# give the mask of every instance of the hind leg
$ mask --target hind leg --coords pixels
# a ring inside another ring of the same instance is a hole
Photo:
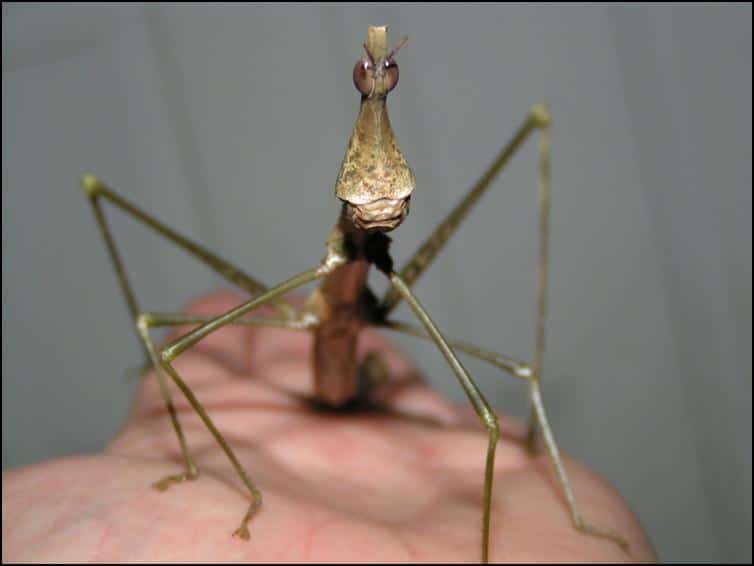
[[[389,374],[389,370],[384,360],[378,352],[374,351],[370,351],[360,365],[358,373],[357,400],[360,402],[368,402],[371,393],[375,390],[388,382]]]

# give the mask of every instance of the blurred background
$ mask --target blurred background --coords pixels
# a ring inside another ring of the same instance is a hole
[[[116,431],[127,413],[135,381],[126,370],[141,363],[140,349],[90,209],[78,187],[79,174],[90,169],[126,197],[270,285],[310,266],[323,255],[323,243],[340,209],[332,190],[359,104],[350,76],[369,25],[390,25],[392,41],[411,36],[399,57],[402,78],[388,102],[394,129],[418,180],[408,221],[393,234],[395,258],[400,265],[478,176],[536,102],[549,103],[553,117],[552,279],[544,394],[556,435],[563,448],[608,478],[637,512],[663,561],[751,561],[751,426],[751,108],[751,6],[360,6],[41,5],[2,3],[2,462],[4,470],[63,455],[99,450]],[[532,358],[536,252],[536,143],[526,144],[461,231],[415,289],[444,332],[522,358]],[[107,208],[143,308],[168,312],[224,282],[131,220]],[[528,414],[525,386],[470,360],[467,365],[496,407],[515,416]],[[464,397],[438,351],[412,338],[396,337],[441,391],[462,402]]]

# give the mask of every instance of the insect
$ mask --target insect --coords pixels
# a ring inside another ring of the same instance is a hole
[[[489,438],[482,491],[481,560],[486,563],[489,557],[491,503],[495,454],[500,431],[494,411],[456,355],[456,350],[475,357],[529,383],[533,410],[527,442],[535,448],[538,430],[551,457],[575,528],[585,533],[609,539],[625,549],[628,543],[615,532],[585,523],[579,513],[541,398],[540,377],[544,350],[548,257],[550,119],[546,106],[534,106],[509,143],[505,145],[482,177],[435,229],[401,270],[394,269],[387,233],[402,223],[408,215],[410,198],[417,181],[397,143],[387,114],[386,97],[398,84],[399,70],[395,57],[405,39],[388,51],[387,27],[369,27],[363,55],[353,68],[353,82],[361,97],[359,112],[334,188],[341,205],[340,215],[326,242],[326,253],[320,263],[269,289],[221,257],[181,235],[118,195],[92,174],[83,175],[82,186],[93,211],[147,357],[155,367],[160,387],[182,451],[186,471],[158,480],[154,486],[162,491],[173,484],[195,478],[198,474],[171,401],[167,380],[171,380],[183,393],[229,459],[252,499],[234,534],[243,539],[249,539],[249,523],[260,506],[263,497],[195,395],[174,368],[174,361],[185,351],[220,328],[232,324],[265,325],[309,331],[314,336],[312,363],[316,400],[339,408],[363,395],[358,378],[381,370],[379,359],[369,358],[360,364],[355,354],[359,332],[368,326],[387,328],[431,340],[440,350],[464,390]],[[539,246],[537,313],[534,360],[528,363],[464,342],[446,340],[410,287],[422,275],[520,146],[533,134],[539,134]],[[215,318],[141,312],[101,207],[105,201],[134,217],[252,295],[250,300]],[[158,350],[151,338],[150,329],[196,323],[196,327]],[[296,308],[281,296],[317,279],[321,282],[301,308]],[[367,275],[372,266],[389,279],[391,286],[381,300],[367,287]],[[418,319],[419,326],[394,321],[390,314],[404,300]],[[275,309],[275,317],[251,318],[250,313],[266,303]]]

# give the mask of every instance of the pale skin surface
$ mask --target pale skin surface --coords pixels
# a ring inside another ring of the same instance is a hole
[[[175,364],[264,495],[264,505],[250,524],[251,540],[246,542],[231,536],[246,509],[248,497],[227,459],[177,390],[174,397],[191,451],[200,469],[200,477],[160,493],[149,486],[159,478],[182,471],[179,448],[152,373],[142,380],[127,424],[102,453],[47,462],[3,474],[3,561],[330,562],[476,562],[480,560],[482,485],[487,435],[467,407],[451,405],[422,383],[408,361],[377,332],[367,331],[362,340],[364,350],[384,353],[396,384],[383,390],[380,397],[391,409],[411,416],[402,417],[376,410],[336,414],[314,410],[311,405],[282,392],[281,388],[307,393],[311,379],[307,333],[233,326],[217,332],[180,357]],[[547,453],[530,458],[523,447],[524,426],[501,416],[502,435],[496,460],[490,554],[490,562],[592,562],[656,561],[656,557],[639,522],[614,490],[587,468],[565,457],[565,464],[584,518],[592,523],[613,528],[625,536],[631,545],[629,556],[611,542],[583,535],[573,529]],[[243,297],[225,292],[201,299],[189,312],[215,315],[241,303]]]

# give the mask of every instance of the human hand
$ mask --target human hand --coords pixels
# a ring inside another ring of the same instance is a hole
[[[178,390],[173,396],[191,453],[201,472],[198,478],[160,493],[149,486],[164,476],[183,471],[180,450],[152,371],[141,381],[129,420],[102,453],[45,462],[3,474],[3,561],[100,562],[478,562],[481,557],[482,493],[487,435],[470,410],[451,405],[421,382],[405,358],[375,331],[365,330],[359,348],[382,353],[393,378],[378,394],[385,410],[338,413],[317,411],[310,403],[284,392],[311,393],[310,338],[306,332],[227,326],[179,357],[175,364],[264,496],[264,504],[249,524],[250,541],[231,536],[245,512],[250,500],[227,458]],[[629,555],[608,540],[583,535],[573,528],[547,452],[531,458],[523,448],[524,426],[501,416],[502,437],[497,450],[490,539],[491,562],[608,562],[657,560],[642,527],[617,493],[593,472],[564,456],[564,462],[584,519],[618,531],[631,543]],[[189,310],[198,314],[218,314],[238,305],[241,297],[225,292],[206,297]]]

